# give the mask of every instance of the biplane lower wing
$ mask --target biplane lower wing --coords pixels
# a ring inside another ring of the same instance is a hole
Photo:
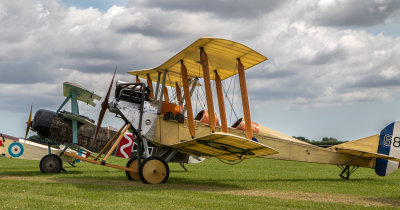
[[[348,154],[361,157],[364,158],[377,158],[394,161],[400,162],[400,159],[395,157],[392,157],[387,155],[375,153],[359,150],[347,148],[335,148],[337,152]]]
[[[217,132],[212,134],[180,143],[172,145],[170,146],[184,152],[198,156],[208,156],[217,157],[221,159],[228,160],[238,160],[246,158],[256,157],[279,153],[274,149],[264,145],[260,143],[249,140],[245,138],[230,134],[226,133],[221,133]]]

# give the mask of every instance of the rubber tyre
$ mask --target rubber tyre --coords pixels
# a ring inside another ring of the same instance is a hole
[[[137,173],[125,171],[126,173],[127,178],[131,181],[135,180],[136,181],[140,180],[140,178],[139,173]],[[126,165],[127,168],[138,168],[137,165],[137,156],[134,157],[129,159],[129,160]],[[143,162],[143,157],[142,160]]]
[[[41,159],[39,167],[40,167],[40,171],[43,173],[58,173],[61,171],[62,167],[62,161],[60,157],[54,154],[48,154]]]
[[[140,179],[143,183],[150,184],[155,184],[164,183],[168,180],[170,171],[169,172],[169,167],[165,160],[161,159],[160,157],[152,156],[147,158],[142,162],[142,163],[139,170],[139,175]]]

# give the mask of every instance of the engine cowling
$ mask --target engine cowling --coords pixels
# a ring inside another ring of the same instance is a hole
[[[41,109],[36,112],[32,122],[32,129],[38,133],[38,135],[45,137],[48,137],[50,132],[50,128],[53,120],[56,115],[56,113],[55,112],[43,109]]]
[[[62,143],[72,143],[72,121],[64,117],[62,113],[56,113],[53,111],[41,109],[36,112],[34,117],[32,121],[32,130],[36,131],[42,138],[49,138],[57,142]],[[78,121],[78,144],[86,148],[91,151],[95,152],[99,152],[106,144],[109,138],[110,138],[117,132],[113,129],[101,128],[95,143],[93,137],[96,128],[94,125],[79,123]]]

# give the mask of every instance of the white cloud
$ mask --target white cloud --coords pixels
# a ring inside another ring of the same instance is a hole
[[[199,37],[208,36],[220,37],[242,42],[267,56],[269,60],[248,72],[250,96],[259,103],[267,103],[271,101],[287,101],[289,108],[309,108],[333,106],[341,106],[362,101],[391,100],[391,94],[387,86],[396,87],[400,84],[399,70],[400,39],[385,36],[381,34],[373,35],[363,30],[343,29],[335,25],[371,25],[384,22],[399,13],[397,3],[388,1],[376,2],[369,2],[354,11],[354,4],[340,1],[297,1],[286,3],[267,4],[262,1],[255,1],[252,7],[250,3],[237,2],[230,4],[228,12],[223,1],[218,1],[213,9],[205,8],[197,2],[188,1],[185,5],[177,2],[157,4],[152,1],[131,1],[130,7],[112,6],[106,12],[92,7],[82,9],[74,7],[65,8],[56,1],[48,0],[44,1],[19,3],[13,1],[0,3],[0,43],[0,85],[14,87],[27,85],[34,94],[28,94],[26,101],[32,101],[37,94],[52,95],[60,91],[62,81],[72,81],[94,90],[104,93],[112,70],[118,63],[121,78],[132,80],[130,76],[121,76],[126,70],[155,67],[185,47]],[[2,98],[13,98],[20,94],[15,87],[0,93]],[[339,21],[331,18],[340,15]],[[342,21],[343,17],[348,19],[349,23]],[[51,89],[42,86],[47,83]],[[370,21],[365,22],[363,16]]]
[[[366,26],[385,23],[388,18],[398,17],[400,9],[400,2],[393,0],[381,0],[377,1],[373,0],[355,0],[351,1],[339,0],[321,0],[317,2],[313,21],[317,23],[322,25],[335,26]]]

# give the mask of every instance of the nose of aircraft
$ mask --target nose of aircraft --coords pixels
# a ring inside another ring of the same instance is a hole
[[[35,114],[34,118],[32,122],[32,129],[37,132],[40,136],[48,137],[50,132],[51,122],[52,124],[53,119],[56,114],[55,112],[43,109],[39,109]]]

